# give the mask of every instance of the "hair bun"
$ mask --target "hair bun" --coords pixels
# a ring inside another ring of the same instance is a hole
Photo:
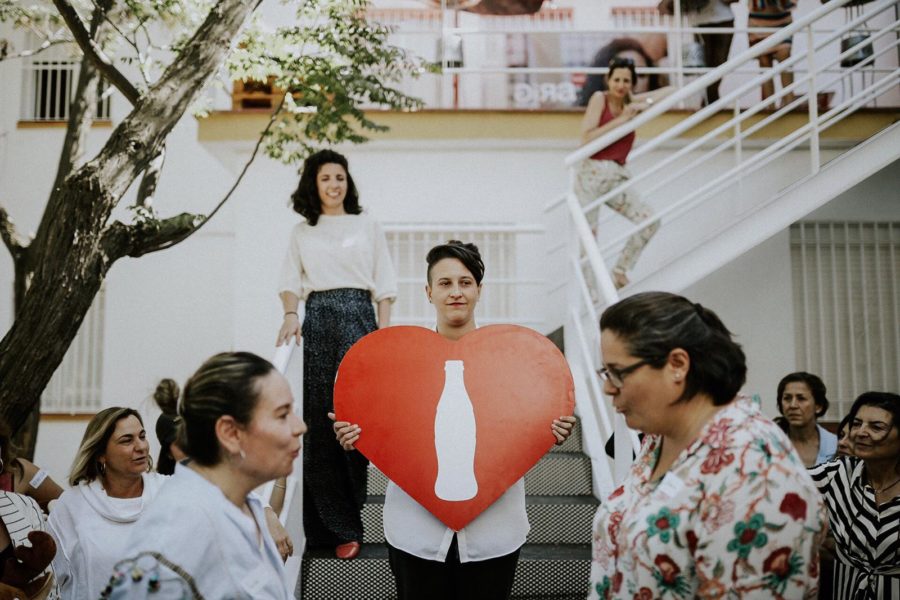
[[[180,389],[177,383],[173,379],[165,378],[159,382],[153,394],[153,398],[164,414],[169,415],[175,415],[177,412],[177,404],[180,393]]]

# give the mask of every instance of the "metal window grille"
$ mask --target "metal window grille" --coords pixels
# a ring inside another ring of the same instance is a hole
[[[865,391],[895,391],[900,389],[900,223],[805,222],[791,226],[791,242],[797,367],[823,377],[831,404],[827,418],[837,420],[847,413],[855,397]]]
[[[97,412],[101,407],[105,297],[105,293],[102,289],[98,293],[65,357],[48,384],[42,397],[41,409],[43,413],[61,413],[65,414]]]
[[[23,89],[21,111],[21,119],[27,121],[63,121],[67,120],[77,84],[79,62],[71,57],[68,50],[61,46],[48,49],[23,62]],[[96,119],[110,119],[110,96],[105,93],[108,86],[101,82],[95,116]]]
[[[485,285],[475,313],[479,325],[506,323],[535,325],[536,321],[523,312],[519,296],[527,286],[538,283],[523,279],[518,275],[517,252],[518,237],[525,233],[534,233],[530,229],[501,224],[489,225],[458,225],[396,224],[385,226],[387,239],[398,278],[398,296],[392,311],[392,323],[431,327],[435,322],[434,308],[428,303],[424,290],[427,264],[425,258],[431,247],[456,239],[477,244],[486,266]]]

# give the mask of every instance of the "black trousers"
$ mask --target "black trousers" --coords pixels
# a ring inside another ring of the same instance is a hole
[[[345,353],[360,338],[376,329],[375,315],[368,291],[359,289],[338,289],[311,293],[306,301],[306,313],[302,328],[304,355],[304,372],[303,393],[304,418],[309,428],[304,437],[303,465],[304,471],[304,524],[308,547],[332,547],[345,542],[362,540],[363,529],[360,513],[366,497],[367,472],[368,460],[358,452],[345,452],[336,440],[327,413],[333,411],[333,388],[338,367]]]
[[[390,568],[395,578],[398,600],[507,600],[511,594],[520,549],[510,554],[488,560],[462,563],[459,560],[457,541],[455,535],[445,563],[420,558],[388,545]]]
[[[728,60],[733,34],[727,33],[701,33],[697,35],[704,48],[704,56],[706,67],[714,68],[719,66]],[[718,80],[706,88],[706,105],[711,104],[719,99],[719,87],[722,80]],[[720,28],[733,27],[733,20],[699,25],[700,28]],[[710,0],[716,2],[721,0]]]

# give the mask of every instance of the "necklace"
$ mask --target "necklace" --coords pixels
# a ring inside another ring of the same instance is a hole
[[[887,490],[900,483],[900,478],[898,478],[888,485],[884,486],[880,489],[876,489],[874,485],[871,486],[875,493],[878,494],[882,493]],[[871,481],[870,484],[871,485]]]

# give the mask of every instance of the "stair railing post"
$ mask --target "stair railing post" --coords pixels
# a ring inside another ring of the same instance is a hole
[[[678,89],[684,88],[683,55],[683,29],[681,5],[681,0],[674,0],[675,39],[675,58],[676,80]],[[684,108],[684,102],[682,101],[678,108]]]
[[[818,105],[818,97],[816,79],[817,68],[815,62],[815,55],[814,51],[815,45],[813,34],[812,23],[806,27],[807,47],[807,54],[809,74],[808,87],[808,109],[811,128],[810,139],[810,148],[811,174],[818,173],[820,166],[820,151]]]

